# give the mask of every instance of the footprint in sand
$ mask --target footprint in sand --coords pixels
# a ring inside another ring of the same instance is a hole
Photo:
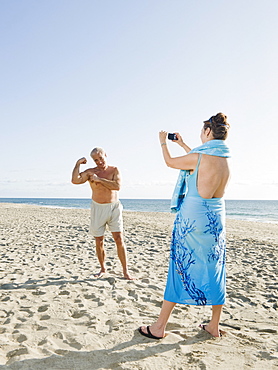
[[[81,350],[83,346],[78,342],[77,342],[75,338],[68,337],[68,338],[65,339],[67,340],[63,340],[63,343],[67,344],[72,347],[78,350]]]
[[[10,359],[16,356],[18,356],[28,354],[28,349],[25,347],[21,347],[17,349],[15,349],[13,350],[8,352],[6,355],[6,357]]]
[[[26,322],[27,320],[28,319],[21,317],[19,317],[16,319],[22,322]]]
[[[138,295],[135,290],[131,290],[128,292],[128,296],[129,296],[133,297],[137,302],[138,298]]]
[[[95,300],[96,299],[96,295],[93,293],[91,294],[84,294],[84,298],[90,300]]]
[[[42,315],[40,318],[41,321],[45,320],[49,320],[51,317],[48,315]]]
[[[40,306],[38,309],[38,312],[44,312],[48,310],[49,306],[50,305],[42,305],[44,306]]]
[[[10,299],[11,298],[7,296],[2,299],[0,300],[3,302],[9,301]]]
[[[53,332],[53,337],[56,338],[60,339],[64,339],[64,337],[62,333],[60,332],[55,332],[54,334]]]
[[[112,297],[117,301],[115,302],[119,303],[126,300],[126,297],[116,293],[117,292],[112,292],[115,294],[112,294]]]
[[[20,334],[16,339],[18,343],[21,343],[27,340],[27,338],[24,334]]]
[[[60,292],[59,295],[70,295],[70,292],[65,290],[64,290]]]
[[[85,315],[86,311],[74,311],[70,316],[73,318],[77,319],[80,318]]]
[[[32,307],[27,307],[23,306],[21,307],[20,307],[19,311],[22,311],[27,313],[28,315],[28,317],[32,317],[34,315],[32,311],[29,309]]]
[[[34,295],[43,295],[47,293],[41,290],[37,290],[31,293]]]
[[[150,279],[149,278],[145,278],[141,280],[142,283],[146,283],[149,284],[150,283]]]
[[[38,346],[41,346],[47,343],[47,341],[48,340],[45,339],[41,340],[38,344]]]

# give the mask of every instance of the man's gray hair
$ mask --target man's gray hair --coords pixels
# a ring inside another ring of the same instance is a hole
[[[98,153],[102,153],[100,154],[106,155],[106,154],[103,148],[97,147],[96,147],[93,149],[92,150],[90,154],[91,158],[93,155],[93,154]]]

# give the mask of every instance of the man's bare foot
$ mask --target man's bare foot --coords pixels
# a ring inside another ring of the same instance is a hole
[[[98,273],[94,274],[94,277],[99,278],[101,278],[106,272],[107,271],[102,271],[102,270]]]
[[[128,280],[135,280],[137,279],[133,277],[128,273],[124,273],[124,278]]]

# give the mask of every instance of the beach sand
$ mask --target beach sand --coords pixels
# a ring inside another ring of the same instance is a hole
[[[0,238],[1,254],[0,277],[0,369],[127,369],[156,370],[179,369],[274,369],[278,367],[278,301],[277,284],[278,224],[260,223],[235,220],[227,220],[227,303],[224,308],[220,327],[228,333],[221,338],[213,338],[197,326],[210,320],[211,307],[201,307],[177,305],[169,321],[166,338],[156,341],[141,336],[136,329],[141,325],[149,325],[156,319],[161,307],[167,273],[171,232],[174,216],[167,213],[148,213],[124,212],[125,235],[130,271],[138,280],[130,281],[123,279],[121,268],[110,233],[106,232],[107,273],[102,279],[96,279],[92,276],[99,268],[92,239],[88,233],[89,210],[45,208],[36,206],[13,204],[0,204]]]

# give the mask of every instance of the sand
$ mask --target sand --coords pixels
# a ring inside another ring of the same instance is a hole
[[[160,310],[167,272],[171,232],[174,216],[166,213],[144,213],[124,212],[125,234],[130,270],[137,280],[129,281],[123,279],[121,268],[113,241],[108,231],[105,239],[109,272],[102,279],[96,279],[92,276],[99,268],[92,239],[88,233],[89,210],[45,208],[36,206],[13,204],[0,204],[0,245],[1,249],[0,286],[0,369],[7,369],[149,369],[154,370],[177,369],[275,369],[278,365],[277,262],[278,224],[262,223],[233,220],[227,220],[227,303],[224,308],[221,328],[228,333],[221,338],[214,338],[198,328],[199,324],[209,321],[211,308],[177,305],[169,321],[166,339],[155,341],[141,336],[136,329],[141,325],[153,323]]]

